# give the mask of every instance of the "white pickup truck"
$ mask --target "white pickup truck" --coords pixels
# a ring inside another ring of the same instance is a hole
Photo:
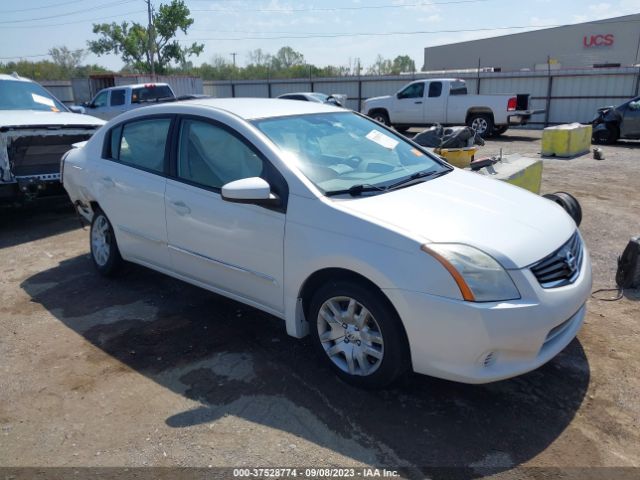
[[[361,112],[382,123],[394,126],[398,131],[403,131],[411,127],[432,125],[438,123],[442,125],[467,125],[473,128],[483,137],[502,134],[512,125],[526,125],[533,114],[544,112],[529,110],[529,94],[468,95],[465,80],[457,79],[421,79],[407,85],[394,95],[366,99]]]
[[[170,86],[165,83],[151,83],[145,84],[126,85],[106,88],[98,92],[91,102],[87,102],[82,105],[86,108],[86,113],[105,120],[109,120],[120,114],[133,109],[159,102],[176,100],[176,96]]]

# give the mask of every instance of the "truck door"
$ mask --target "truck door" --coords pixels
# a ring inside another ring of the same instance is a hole
[[[102,118],[107,119],[105,120],[111,119],[120,114],[126,111],[126,89],[122,88],[120,89],[115,89],[110,91],[108,106],[104,106],[104,115]]]
[[[87,113],[93,116],[106,120],[108,120],[107,114],[106,110],[108,109],[108,89],[103,91],[99,92],[88,106],[88,110]]]
[[[427,94],[424,106],[424,122],[431,124],[439,123],[446,124],[447,122],[446,107],[447,92],[444,92],[443,83],[442,81],[430,81],[428,84]]]
[[[419,125],[424,123],[423,115],[425,82],[423,81],[412,83],[396,94],[396,98],[390,120],[394,124]]]

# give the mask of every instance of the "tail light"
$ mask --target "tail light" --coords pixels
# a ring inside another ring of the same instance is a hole
[[[517,107],[517,97],[513,97],[508,100],[507,112],[508,111],[516,111]]]

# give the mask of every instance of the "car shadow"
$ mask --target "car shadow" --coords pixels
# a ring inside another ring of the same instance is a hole
[[[24,205],[10,205],[6,204],[0,206],[0,249],[38,240],[70,231],[81,227],[80,222],[68,197],[60,195],[55,197],[45,197]]]
[[[511,380],[476,387],[413,374],[393,388],[379,391],[364,391],[342,383],[313,352],[309,339],[297,340],[287,336],[282,321],[259,311],[141,267],[131,266],[116,280],[103,279],[94,271],[88,256],[78,256],[30,277],[20,285],[33,299],[77,334],[132,369],[171,390],[200,403],[199,407],[163,419],[168,426],[181,429],[233,415],[290,433],[363,462],[372,462],[362,451],[375,452],[376,461],[388,466],[410,465],[422,472],[443,468],[467,469],[470,475],[511,469],[542,452],[567,428],[584,399],[590,380],[589,364],[579,340],[574,340],[557,358],[535,371]],[[341,438],[353,440],[365,450],[343,451],[318,425]],[[307,423],[296,412],[312,412],[315,422]]]

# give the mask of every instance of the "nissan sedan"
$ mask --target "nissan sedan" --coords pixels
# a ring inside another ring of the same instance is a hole
[[[574,221],[557,205],[517,187],[454,168],[392,130],[356,113],[317,103],[262,99],[200,99],[137,109],[108,122],[87,143],[65,155],[62,164],[63,184],[79,211],[90,223],[90,252],[96,269],[105,276],[117,273],[124,261],[134,262],[283,318],[288,333],[296,338],[310,334],[318,353],[342,379],[363,387],[385,387],[409,370],[459,382],[484,383],[515,376],[536,368],[553,358],[575,337],[582,324],[591,287],[591,267],[588,253]]]

